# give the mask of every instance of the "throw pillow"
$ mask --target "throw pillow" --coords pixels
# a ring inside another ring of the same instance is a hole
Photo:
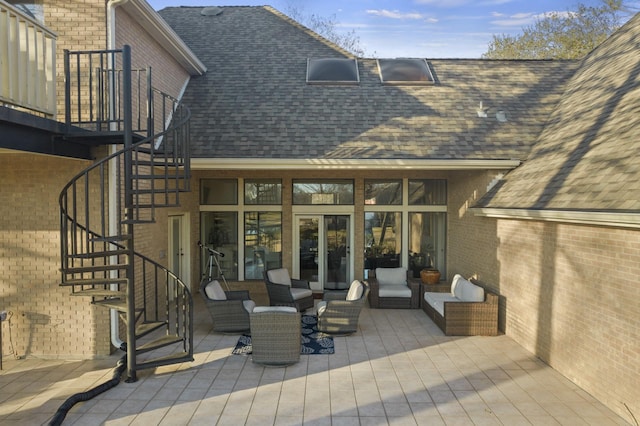
[[[205,286],[204,290],[207,297],[213,300],[227,300],[226,294],[217,280],[212,280]]]
[[[346,299],[348,301],[358,300],[362,295],[364,290],[362,283],[358,280],[354,280],[351,284],[349,290],[347,294]]]

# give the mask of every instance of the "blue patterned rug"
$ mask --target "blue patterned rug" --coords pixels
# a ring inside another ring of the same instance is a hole
[[[317,331],[317,316],[303,315],[301,322],[302,327],[301,342],[301,354],[305,355],[322,354],[334,354],[335,352],[333,336]],[[251,336],[244,333],[239,339],[232,353],[236,355],[248,355],[252,353]]]

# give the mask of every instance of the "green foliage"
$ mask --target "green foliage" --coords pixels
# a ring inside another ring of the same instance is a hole
[[[602,5],[598,7],[589,7],[579,3],[575,11],[549,13],[539,19],[533,25],[522,28],[522,34],[514,36],[508,35],[494,35],[493,40],[489,43],[488,50],[482,57],[489,59],[575,59],[583,57],[605,40],[609,36],[621,26],[622,18],[629,10],[621,0],[602,0]]]

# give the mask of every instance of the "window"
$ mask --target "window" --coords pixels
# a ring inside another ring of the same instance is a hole
[[[365,205],[402,205],[402,182],[400,179],[396,180],[382,180],[366,179],[364,188],[365,196]]]
[[[359,80],[359,76],[357,62],[355,59],[340,58],[329,58],[315,59],[309,58],[307,62],[307,83],[312,84],[358,84]]]
[[[201,179],[200,184],[200,204],[209,205],[234,205],[238,204],[237,185],[237,179]]]
[[[293,185],[293,204],[298,205],[352,205],[354,198],[354,185],[352,180],[339,180],[334,180],[313,181],[307,180],[294,180]]]
[[[445,254],[445,245],[446,213],[442,212],[411,212],[409,215],[409,267],[413,272],[413,277],[418,277],[421,269],[428,267],[433,267],[444,273],[445,269],[444,252]]]
[[[244,203],[248,205],[281,205],[281,189],[282,187],[281,180],[277,179],[246,179],[244,185]]]
[[[382,83],[386,84],[409,85],[415,85],[434,84],[434,79],[425,59],[420,59],[402,58],[404,59],[378,59],[378,66]]]
[[[426,179],[422,180],[409,180],[409,205],[447,205],[447,191],[446,180],[442,179]]]
[[[402,214],[399,212],[365,212],[365,269],[374,269],[378,267],[396,267],[401,266],[401,257],[402,241],[401,237],[402,223]]]
[[[244,251],[245,255],[244,266],[244,271],[245,279],[263,279],[264,270],[282,267],[282,214],[279,212],[245,212],[244,229]]]
[[[211,267],[212,277],[218,277],[221,271],[227,279],[237,279],[238,275],[237,266],[238,248],[237,233],[238,225],[236,212],[201,212],[201,240],[206,246],[223,254],[225,256],[219,256],[220,271],[215,263]],[[202,262],[203,270],[203,276],[209,276],[208,254],[203,251],[204,257]]]

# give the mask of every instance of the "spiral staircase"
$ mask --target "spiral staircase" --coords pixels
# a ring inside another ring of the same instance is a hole
[[[132,70],[130,47],[117,50],[79,52],[65,51],[65,111],[68,130],[66,139],[91,145],[96,152],[103,152],[105,156],[75,176],[63,189],[60,194],[62,286],[69,287],[72,295],[88,297],[96,307],[111,309],[117,333],[123,337],[120,349],[126,350],[128,381],[136,381],[137,370],[193,361],[193,300],[189,289],[181,279],[165,267],[135,250],[135,225],[156,222],[156,208],[179,206],[180,194],[190,190],[189,110],[177,100],[153,87],[151,83],[151,69]]]

